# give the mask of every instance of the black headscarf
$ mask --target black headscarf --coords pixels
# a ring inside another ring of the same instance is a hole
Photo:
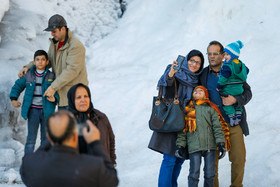
[[[69,109],[75,116],[77,120],[78,124],[85,123],[87,119],[90,119],[96,126],[98,123],[98,119],[99,119],[98,115],[94,112],[94,108],[92,103],[91,100],[91,94],[89,89],[88,86],[85,85],[81,83],[78,83],[70,88],[67,94]],[[75,95],[76,89],[79,87],[84,87],[87,91],[88,95],[90,99],[90,105],[87,111],[85,112],[81,112],[76,109],[75,104]],[[88,153],[87,144],[83,136],[79,135],[79,152],[82,153]]]
[[[68,100],[69,109],[75,116],[79,124],[80,123],[85,123],[87,119],[90,119],[96,126],[97,124],[99,119],[97,115],[94,111],[94,109],[93,105],[91,101],[91,93],[88,87],[88,86],[85,85],[81,83],[78,83],[70,88],[67,94]],[[84,87],[87,91],[88,95],[90,99],[90,105],[87,111],[85,112],[81,112],[76,109],[75,104],[75,95],[76,89],[79,87]]]

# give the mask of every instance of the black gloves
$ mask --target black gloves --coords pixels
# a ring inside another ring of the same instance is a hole
[[[182,159],[184,158],[185,154],[186,151],[184,147],[180,146],[178,146],[175,152],[175,156]]]
[[[218,145],[217,145],[219,149],[220,154],[218,158],[221,159],[225,156],[226,152],[225,150],[225,146],[224,143],[218,143]]]

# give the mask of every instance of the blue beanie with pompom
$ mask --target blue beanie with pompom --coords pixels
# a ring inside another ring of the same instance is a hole
[[[230,61],[234,59],[238,59],[240,55],[240,49],[244,46],[242,42],[239,40],[230,44],[225,47],[224,52],[227,52],[231,57]]]

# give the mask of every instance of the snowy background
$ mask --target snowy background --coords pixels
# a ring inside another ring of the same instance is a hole
[[[279,11],[280,2],[272,0],[263,1],[243,0],[228,1],[214,0],[166,0],[162,1],[156,0],[145,1],[137,0],[128,0],[127,10],[121,19],[118,18],[120,11],[118,2],[113,0],[86,0],[82,1],[68,0],[0,0],[0,66],[0,186],[23,186],[17,171],[21,161],[26,135],[26,123],[19,115],[20,110],[12,108],[8,95],[13,82],[17,79],[17,74],[23,65],[32,60],[34,52],[38,49],[48,50],[50,33],[42,31],[47,27],[48,18],[53,14],[58,13],[64,16],[70,28],[74,33],[86,46],[86,60],[93,102],[96,108],[106,113],[112,125],[116,138],[117,168],[121,187],[134,186],[138,187],[157,186],[157,181],[162,155],[147,148],[152,131],[147,127],[151,111],[152,96],[157,94],[156,83],[167,65],[177,58],[178,54],[185,55],[192,49],[197,49],[203,52],[206,60],[206,50],[209,42],[216,39],[226,45],[240,39],[244,44],[240,58],[250,69],[248,80],[253,92],[253,98],[246,107],[250,133],[245,139],[247,151],[247,157],[244,180],[244,186],[253,187],[280,186],[280,176],[278,171],[280,166],[280,124],[279,119],[280,66],[278,62],[280,58],[279,48],[280,44],[279,25],[280,15]],[[227,156],[220,161],[219,175],[221,187],[230,185],[230,163]],[[189,161],[185,161],[178,181],[180,186],[187,186],[187,178],[189,166]],[[201,172],[201,181],[199,187],[203,184],[203,172]]]

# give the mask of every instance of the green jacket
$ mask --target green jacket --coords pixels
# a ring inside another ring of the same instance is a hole
[[[188,151],[190,154],[199,151],[216,150],[217,146],[217,143],[224,142],[225,142],[225,137],[219,120],[218,115],[215,109],[211,107],[206,103],[199,105],[195,104],[196,122],[196,130],[192,132],[178,132],[176,144],[176,146],[179,146],[186,147],[186,143],[188,146]]]
[[[50,62],[49,64],[56,76],[56,78],[51,85],[54,90],[58,92],[60,99],[59,106],[68,106],[68,102],[67,95],[69,89],[74,85],[78,83],[82,83],[88,86],[88,81],[85,60],[85,48],[81,42],[73,35],[68,28],[68,38],[64,46],[62,46],[57,52],[56,50],[59,42],[52,39],[50,39],[51,43],[49,49],[48,54]],[[33,65],[33,61],[25,67],[30,69]]]
[[[247,78],[247,73],[248,75],[249,70],[241,60],[234,59],[233,61],[228,62],[224,63],[222,67],[221,68],[219,79],[217,83],[217,87],[218,89],[222,89],[222,92],[226,94],[235,96],[238,95],[242,94],[244,90],[243,87],[243,82],[245,82]],[[236,84],[231,84],[234,83]]]

